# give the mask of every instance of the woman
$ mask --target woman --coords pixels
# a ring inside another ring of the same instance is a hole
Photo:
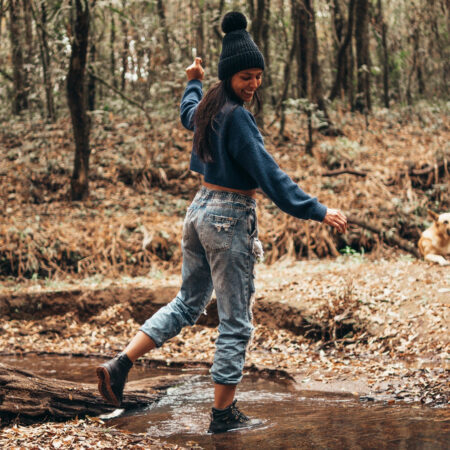
[[[346,231],[346,217],[339,211],[329,209],[305,193],[283,172],[265,149],[263,141],[252,114],[243,107],[244,103],[257,102],[264,66],[263,56],[246,30],[247,22],[242,13],[232,12],[224,16],[222,27],[225,34],[218,69],[219,80],[202,99],[202,82],[204,71],[199,57],[186,70],[188,83],[181,102],[181,120],[184,126],[195,133],[190,169],[203,175],[203,185],[188,209],[183,228],[182,247],[183,253],[182,286],[175,299],[147,320],[123,352],[97,369],[100,393],[108,401],[119,407],[127,374],[136,359],[179,333],[184,326],[194,324],[209,302],[213,289],[216,293],[220,325],[213,365],[211,371],[214,387],[214,403],[209,431],[214,433],[252,426],[259,422],[246,417],[236,406],[235,395],[236,387],[241,380],[247,345],[252,333],[251,299],[254,293],[253,267],[256,259],[262,257],[262,248],[257,236],[255,191],[258,186],[284,211],[298,218],[315,220],[331,225],[341,232]]]

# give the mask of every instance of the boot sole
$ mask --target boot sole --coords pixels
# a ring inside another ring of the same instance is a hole
[[[107,403],[110,403],[119,408],[120,403],[111,388],[110,376],[109,373],[105,367],[100,366],[96,369],[96,373],[98,378],[98,389],[101,396],[105,399]]]
[[[265,425],[264,421],[260,421],[255,423],[254,423],[246,425],[246,426],[230,428],[231,429],[213,431],[210,429],[208,429],[207,434],[218,434],[230,432],[245,430],[249,430],[262,427]]]

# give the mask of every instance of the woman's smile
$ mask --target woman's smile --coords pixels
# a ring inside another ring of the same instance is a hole
[[[262,80],[262,76],[263,70],[256,68],[254,69],[246,69],[237,73],[232,77],[231,81],[231,85],[234,92],[242,101],[247,102],[251,101],[256,90],[260,87]]]

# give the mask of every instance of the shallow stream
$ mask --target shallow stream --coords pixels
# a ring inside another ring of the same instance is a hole
[[[217,435],[210,435],[206,433],[213,396],[213,391],[208,374],[204,370],[159,368],[153,369],[137,367],[131,371],[130,379],[134,380],[159,375],[184,375],[179,384],[168,389],[166,395],[156,403],[144,409],[125,412],[116,410],[107,421],[108,425],[132,432],[145,432],[166,442],[183,445],[192,441],[207,449],[322,449],[326,448],[377,449],[450,449],[450,408],[431,408],[401,403],[386,405],[375,402],[365,403],[354,397],[297,390],[294,385],[255,377],[245,376],[237,395],[239,407],[249,416],[261,418],[264,422],[262,426],[254,430],[238,431]],[[57,356],[33,356],[22,357],[1,357],[0,361],[18,367],[40,374],[73,381],[96,382],[95,369],[100,361],[90,358],[72,358]]]

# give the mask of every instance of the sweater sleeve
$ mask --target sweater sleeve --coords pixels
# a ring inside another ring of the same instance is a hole
[[[195,79],[189,81],[186,87],[181,101],[180,110],[180,115],[181,121],[184,127],[189,130],[194,131],[194,125],[193,121],[195,112],[197,107],[203,96],[202,85],[202,81]]]
[[[228,133],[228,150],[237,163],[249,174],[272,201],[283,211],[295,217],[302,219],[310,219],[321,222],[326,215],[327,207],[323,205],[315,198],[308,195],[283,171],[279,167],[271,155],[266,151],[261,134],[252,115],[242,107],[238,107],[233,112],[229,122]]]

